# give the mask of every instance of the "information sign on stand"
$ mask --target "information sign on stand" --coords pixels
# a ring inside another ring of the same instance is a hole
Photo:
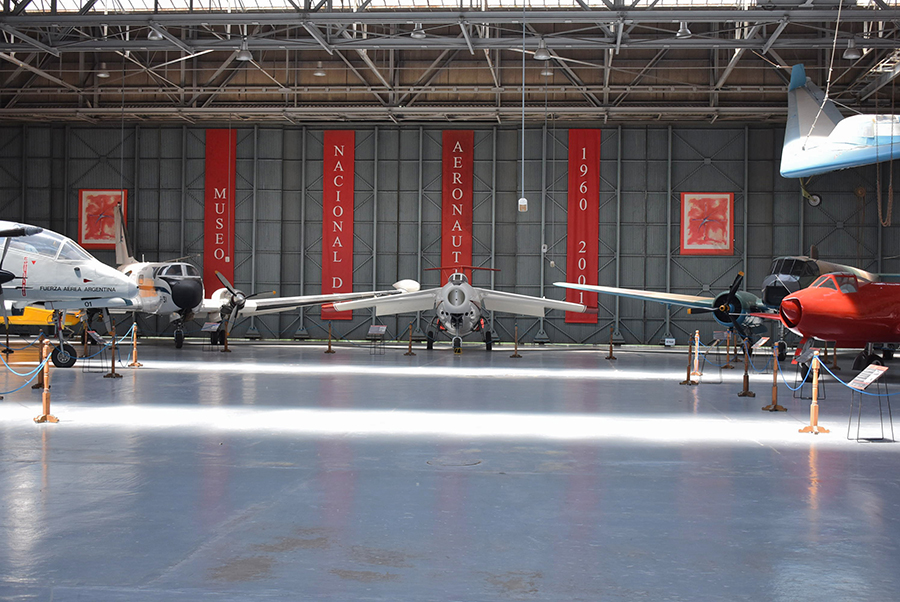
[[[761,337],[757,342],[752,345],[752,349],[756,350],[762,347],[769,339],[769,337]]]
[[[886,371],[888,367],[872,364],[859,373],[848,385],[851,389],[850,413],[848,421],[847,439],[852,439],[851,432],[854,404],[858,405],[856,418],[857,426],[855,440],[878,441],[886,440],[885,434],[884,415],[882,404],[882,397],[886,398],[890,433],[890,440],[894,441],[894,437],[890,399],[887,393],[887,385],[885,384],[884,394],[881,393],[881,384],[879,380]],[[878,416],[880,427],[880,437],[861,437],[860,433],[862,417],[863,391],[876,382],[876,396],[878,403]]]
[[[875,382],[887,371],[888,367],[871,364],[856,376],[848,385],[848,386],[861,391],[865,390],[870,385]]]

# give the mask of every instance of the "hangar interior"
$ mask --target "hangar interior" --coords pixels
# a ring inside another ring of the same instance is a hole
[[[6,371],[0,408],[0,599],[185,600],[345,599],[350,600],[803,600],[890,599],[898,588],[893,431],[876,443],[876,426],[891,427],[890,402],[866,400],[862,438],[854,437],[851,395],[829,375],[820,415],[832,432],[800,436],[810,404],[787,367],[779,384],[787,413],[758,413],[772,384],[771,365],[759,357],[749,379],[760,398],[737,397],[741,376],[709,363],[698,387],[682,386],[684,352],[658,346],[669,335],[683,345],[696,329],[707,342],[722,327],[705,316],[634,300],[601,298],[597,325],[567,324],[559,311],[540,319],[498,313],[488,318],[504,347],[453,354],[445,347],[406,357],[398,344],[381,354],[349,341],[328,356],[319,343],[330,327],[315,308],[241,320],[233,334],[266,340],[240,342],[227,356],[198,338],[177,352],[165,341],[142,340],[142,367],[124,369],[124,379],[103,379],[96,362],[53,372],[54,408],[62,423],[36,426],[31,420],[40,391],[15,391],[22,379]],[[446,1],[442,0],[280,1],[5,0],[0,16],[0,218],[42,226],[76,239],[79,189],[124,189],[128,195],[128,229],[137,259],[203,261],[205,131],[227,128],[237,131],[235,286],[249,293],[310,294],[321,290],[323,134],[331,129],[355,131],[354,287],[380,290],[405,277],[438,287],[442,131],[474,131],[474,264],[500,271],[475,273],[474,284],[514,293],[564,298],[553,282],[565,279],[568,132],[580,128],[600,129],[599,284],[714,297],[745,271],[744,289],[756,293],[775,256],[805,254],[813,244],[822,258],[876,272],[900,273],[900,243],[892,231],[893,161],[816,176],[804,184],[823,199],[812,207],[797,182],[779,176],[790,67],[798,63],[847,113],[893,113],[900,11],[895,0],[664,0]],[[714,191],[734,194],[734,253],[726,256],[682,255],[678,246],[681,193]],[[358,309],[352,321],[332,324],[339,339],[362,339],[369,324],[384,323],[395,342],[425,329],[430,313],[379,317]],[[138,316],[142,335],[171,335],[167,319]],[[604,359],[611,329],[622,346],[617,361]],[[9,356],[22,368],[38,364],[33,349]],[[508,357],[516,330],[526,346],[520,360]],[[113,265],[113,252],[98,249],[96,257]]]

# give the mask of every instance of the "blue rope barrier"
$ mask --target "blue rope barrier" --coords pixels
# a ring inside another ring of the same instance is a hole
[[[853,391],[866,395],[877,397],[888,397],[900,394],[900,391],[892,394],[887,393],[883,394],[875,393],[871,393],[864,390],[857,389],[854,387],[850,387],[848,383],[842,380],[838,377],[824,364],[820,360],[820,365],[833,377],[841,384]]]
[[[31,376],[24,384],[17,388],[9,391],[0,392],[0,395],[7,395],[18,392],[23,389],[27,386],[36,378],[38,374],[44,367],[50,358],[47,356],[35,370]]]
[[[810,367],[807,372],[800,384],[795,388],[790,386],[785,379],[783,370],[781,370],[780,365],[776,358],[775,363],[775,368],[780,374],[783,382],[786,387],[793,392],[800,390],[806,382],[812,372],[812,368]]]
[[[40,340],[39,336],[38,338],[36,338],[30,343],[20,348],[15,348],[4,345],[3,344],[3,349],[6,349],[12,351],[21,351],[27,349],[32,346]]]

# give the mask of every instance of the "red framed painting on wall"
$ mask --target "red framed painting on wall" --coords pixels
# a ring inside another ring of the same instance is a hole
[[[681,193],[681,227],[680,254],[685,255],[731,255],[734,251],[734,193]]]
[[[114,189],[110,190],[80,189],[79,194],[79,245],[89,249],[115,249],[115,224],[114,211],[117,204],[122,203],[123,216],[127,221],[127,190]]]

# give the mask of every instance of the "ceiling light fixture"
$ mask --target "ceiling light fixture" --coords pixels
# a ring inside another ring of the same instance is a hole
[[[427,36],[423,28],[421,23],[416,23],[410,35],[413,39],[425,39]]]
[[[234,60],[243,61],[249,61],[253,60],[252,54],[249,50],[248,45],[246,38],[244,38],[241,43],[240,49],[236,55]]]
[[[321,61],[317,61],[317,67],[313,74],[316,77],[325,77],[327,72],[323,69],[323,65]]]
[[[862,57],[862,53],[859,48],[856,47],[855,37],[849,39],[847,44],[847,48],[842,55],[843,59],[848,60],[857,60]]]
[[[96,73],[96,77],[101,78],[109,78],[111,73],[107,70],[107,66],[105,62],[101,62],[98,69]]]
[[[691,37],[692,33],[688,27],[687,22],[682,21],[678,30],[675,36],[676,39],[686,39]]]
[[[537,49],[534,53],[534,59],[541,61],[549,61],[552,57],[549,52],[545,42],[543,38],[541,38]]]
[[[151,27],[149,33],[148,31],[147,39],[151,41],[160,41],[164,39],[164,36],[157,30]]]
[[[550,65],[550,61],[546,61],[544,66],[540,73],[543,76],[548,77],[553,75],[554,73]]]

